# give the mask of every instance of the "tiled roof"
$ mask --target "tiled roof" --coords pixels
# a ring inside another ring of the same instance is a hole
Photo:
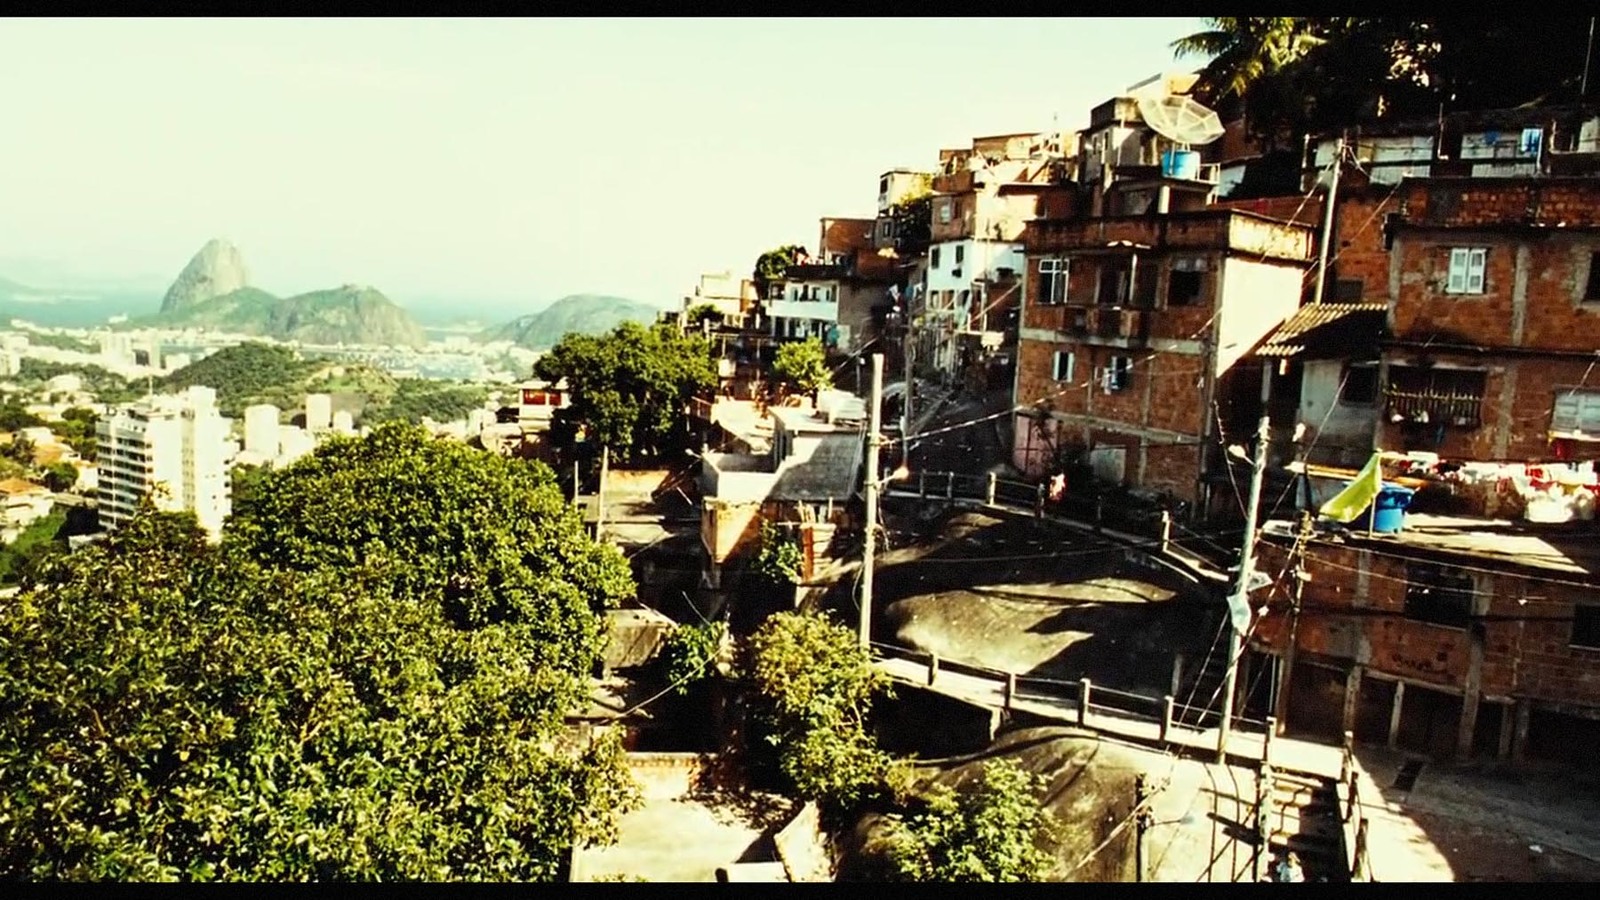
[[[1300,355],[1354,357],[1365,355],[1376,355],[1386,322],[1386,303],[1322,303],[1304,306],[1275,330],[1255,352],[1258,357],[1292,357]]]
[[[0,493],[8,496],[26,493],[45,493],[47,489],[41,486],[20,478],[11,478],[0,481]]]

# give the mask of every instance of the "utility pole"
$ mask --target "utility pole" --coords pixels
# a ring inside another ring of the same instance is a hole
[[[1345,147],[1345,139],[1342,135],[1337,141],[1334,153],[1333,166],[1328,192],[1325,201],[1324,220],[1322,237],[1319,243],[1319,258],[1314,303],[1322,303],[1324,296],[1324,290],[1334,219],[1337,192]]]
[[[1303,601],[1304,585],[1308,577],[1305,566],[1306,544],[1311,535],[1313,516],[1309,510],[1299,510],[1299,533],[1296,545],[1288,637],[1279,672],[1277,695],[1274,707],[1275,728],[1280,732],[1286,728],[1293,668],[1297,653],[1296,649],[1301,606]]]
[[[1249,602],[1250,579],[1253,574],[1258,514],[1270,439],[1270,409],[1267,404],[1272,370],[1264,364],[1262,394],[1263,408],[1258,427],[1257,442],[1246,510],[1245,530],[1238,573],[1229,603],[1231,633],[1222,700],[1223,714],[1219,730],[1217,753],[1217,762],[1225,762],[1227,745],[1235,710],[1235,692],[1238,668],[1243,648],[1244,631],[1248,628],[1250,611]]]
[[[860,599],[860,643],[863,648],[870,648],[874,563],[880,477],[879,459],[883,378],[883,355],[875,352],[871,358],[872,373],[869,406],[869,421],[866,445],[865,512],[865,532]]]
[[[912,411],[912,401],[914,386],[914,351],[915,347],[911,322],[911,314],[910,301],[908,296],[903,320],[905,327],[905,334],[903,340],[904,383],[905,387],[902,408],[900,437],[901,445],[901,461],[903,466],[909,466],[909,441],[911,433]]]
[[[1590,69],[1590,64],[1593,48],[1596,21],[1596,17],[1591,17],[1586,48],[1586,53],[1580,89],[1580,98],[1586,98]]]

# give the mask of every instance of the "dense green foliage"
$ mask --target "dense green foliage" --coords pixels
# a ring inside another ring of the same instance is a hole
[[[770,285],[783,279],[788,268],[796,264],[799,258],[806,254],[806,249],[800,245],[787,245],[764,252],[757,259],[753,267],[752,278],[761,297],[766,297]]]
[[[488,387],[419,379],[397,378],[369,366],[317,359],[304,359],[291,348],[250,342],[223,349],[168,376],[165,385],[176,390],[196,383],[217,389],[219,408],[224,415],[239,417],[250,404],[269,403],[283,410],[303,410],[307,393],[358,393],[364,400],[358,423],[373,425],[390,421],[420,422],[424,416],[440,422],[462,419],[469,410],[481,407],[488,396]]]
[[[29,427],[34,427],[45,424],[41,418],[27,410],[15,396],[7,396],[0,405],[0,431],[13,432]]]
[[[777,587],[794,583],[800,579],[803,555],[798,542],[791,534],[781,531],[771,522],[763,520],[760,527],[760,540],[758,552],[751,564],[750,572],[763,582],[763,587]]]
[[[19,386],[32,391],[40,391],[48,380],[61,374],[74,374],[80,377],[85,391],[94,395],[99,402],[113,404],[135,400],[146,395],[148,386],[144,381],[137,379],[131,381],[95,364],[61,363],[32,358],[24,358],[21,362],[18,375],[13,379]]]
[[[22,531],[12,543],[0,548],[0,584],[11,585],[18,583],[26,573],[31,572],[44,558],[64,551],[64,545],[57,542],[67,521],[67,511],[58,506],[45,516],[37,520]]]
[[[82,458],[89,461],[95,461],[97,448],[96,427],[97,414],[92,410],[82,407],[71,407],[62,412],[62,421],[51,425],[53,432]]]
[[[801,612],[782,612],[769,617],[748,641],[743,676],[751,690],[754,711],[767,743],[776,750],[778,768],[802,798],[818,801],[829,813],[840,813],[895,795],[900,774],[891,757],[879,750],[867,724],[873,698],[889,691],[889,677],[872,667],[872,655],[858,643],[856,633],[824,616]]]
[[[376,424],[392,421],[419,422],[425,417],[438,422],[448,422],[464,418],[471,411],[482,407],[490,394],[488,387],[480,385],[460,384],[413,378],[396,379],[394,393],[387,403],[374,409],[370,406],[363,416],[363,424]]]
[[[791,386],[806,395],[814,395],[816,391],[832,387],[832,375],[826,360],[826,351],[816,338],[809,338],[802,342],[793,342],[780,345],[776,353],[772,373],[775,380]]]
[[[1589,18],[1581,15],[1544,13],[1512,16],[1487,10],[1481,13],[1423,18],[1220,17],[1207,19],[1209,29],[1174,43],[1177,54],[1212,57],[1202,74],[1200,94],[1214,104],[1241,98],[1246,102],[1251,130],[1271,145],[1297,150],[1301,135],[1339,129],[1381,117],[1430,117],[1459,110],[1503,108],[1532,102],[1576,102],[1588,46]],[[1519,59],[1518,65],[1504,65],[1507,54]]]
[[[901,878],[921,882],[1031,882],[1044,880],[1052,867],[1052,857],[1038,846],[1055,828],[1054,819],[1038,800],[1045,780],[1027,772],[1012,760],[1000,759],[984,764],[982,783],[960,793],[943,784],[932,784],[919,809],[907,816],[894,817],[891,859]]]
[[[702,327],[703,323],[709,323],[714,326],[719,325],[723,320],[722,314],[714,304],[708,303],[701,303],[687,309],[683,316],[683,321],[686,327],[697,329]]]
[[[248,287],[195,304],[159,313],[140,323],[172,327],[201,327],[312,344],[353,344],[420,347],[426,344],[426,333],[406,311],[373,287],[347,286],[280,298],[260,289]]]
[[[67,334],[56,334],[36,332],[29,332],[27,335],[30,345],[54,348],[83,353],[96,353],[99,349],[96,345]]]
[[[287,401],[292,399],[292,388],[307,379],[318,367],[316,363],[305,361],[291,348],[254,342],[248,342],[219,350],[168,375],[165,382],[168,389],[179,390],[196,384],[216,389],[218,406],[224,415],[236,417],[242,415],[244,408],[255,403],[272,402],[271,397]]]
[[[632,590],[627,567],[615,548],[592,542],[546,467],[475,452],[408,427],[387,425],[365,440],[333,440],[293,467],[269,474],[231,521],[220,545],[208,545],[191,516],[146,512],[102,542],[53,561],[15,598],[0,602],[0,803],[0,878],[91,880],[552,880],[574,841],[606,841],[633,794],[615,739],[569,747],[562,718],[581,701],[602,637],[600,611]]]
[[[903,196],[900,202],[890,207],[889,216],[893,222],[895,250],[903,255],[912,256],[925,251],[931,241],[932,201],[931,189],[924,189]]]
[[[483,332],[482,339],[487,342],[508,341],[530,350],[545,350],[554,346],[570,334],[600,335],[610,332],[624,322],[633,322],[648,326],[656,321],[659,312],[658,308],[635,300],[607,295],[580,294],[562,297],[540,312],[524,316]]]
[[[550,435],[556,447],[570,450],[582,429],[591,445],[609,447],[614,462],[623,465],[670,458],[688,447],[686,406],[691,399],[716,387],[717,375],[708,341],[661,324],[647,328],[627,321],[606,335],[569,334],[534,364],[534,376],[552,382],[567,379],[570,401],[555,414]]]
[[[664,664],[666,678],[679,694],[686,694],[692,686],[716,674],[714,664],[728,635],[727,625],[722,622],[715,621],[694,625],[681,625],[667,636],[660,651]]]

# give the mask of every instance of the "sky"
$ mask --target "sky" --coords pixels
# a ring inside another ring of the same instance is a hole
[[[894,167],[933,168],[940,148],[968,146],[973,136],[1084,127],[1091,107],[1147,76],[1204,62],[1173,59],[1171,41],[1202,29],[1199,18],[839,18],[800,19],[160,19],[5,19],[0,22],[0,244],[5,256],[57,261],[92,275],[173,277],[212,236],[239,246],[255,285],[281,295],[350,283],[375,285],[395,300],[453,298],[526,313],[570,293],[614,293],[663,306],[678,303],[704,271],[747,271],[762,251],[788,243],[814,246],[821,216],[874,216],[879,174]]]

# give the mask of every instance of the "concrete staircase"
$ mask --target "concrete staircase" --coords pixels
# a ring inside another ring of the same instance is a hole
[[[1263,880],[1272,881],[1276,864],[1290,851],[1297,853],[1305,881],[1349,882],[1350,878],[1343,847],[1336,779],[1306,773],[1274,769],[1272,773],[1270,818],[1267,825],[1267,854]]]
[[[1222,703],[1221,692],[1227,670],[1227,651],[1225,646],[1218,646],[1207,656],[1191,657],[1185,660],[1185,668],[1192,666],[1198,671],[1186,672],[1180,686],[1182,692],[1175,697],[1179,705],[1174,712],[1175,721],[1194,728],[1211,728],[1220,724]]]

